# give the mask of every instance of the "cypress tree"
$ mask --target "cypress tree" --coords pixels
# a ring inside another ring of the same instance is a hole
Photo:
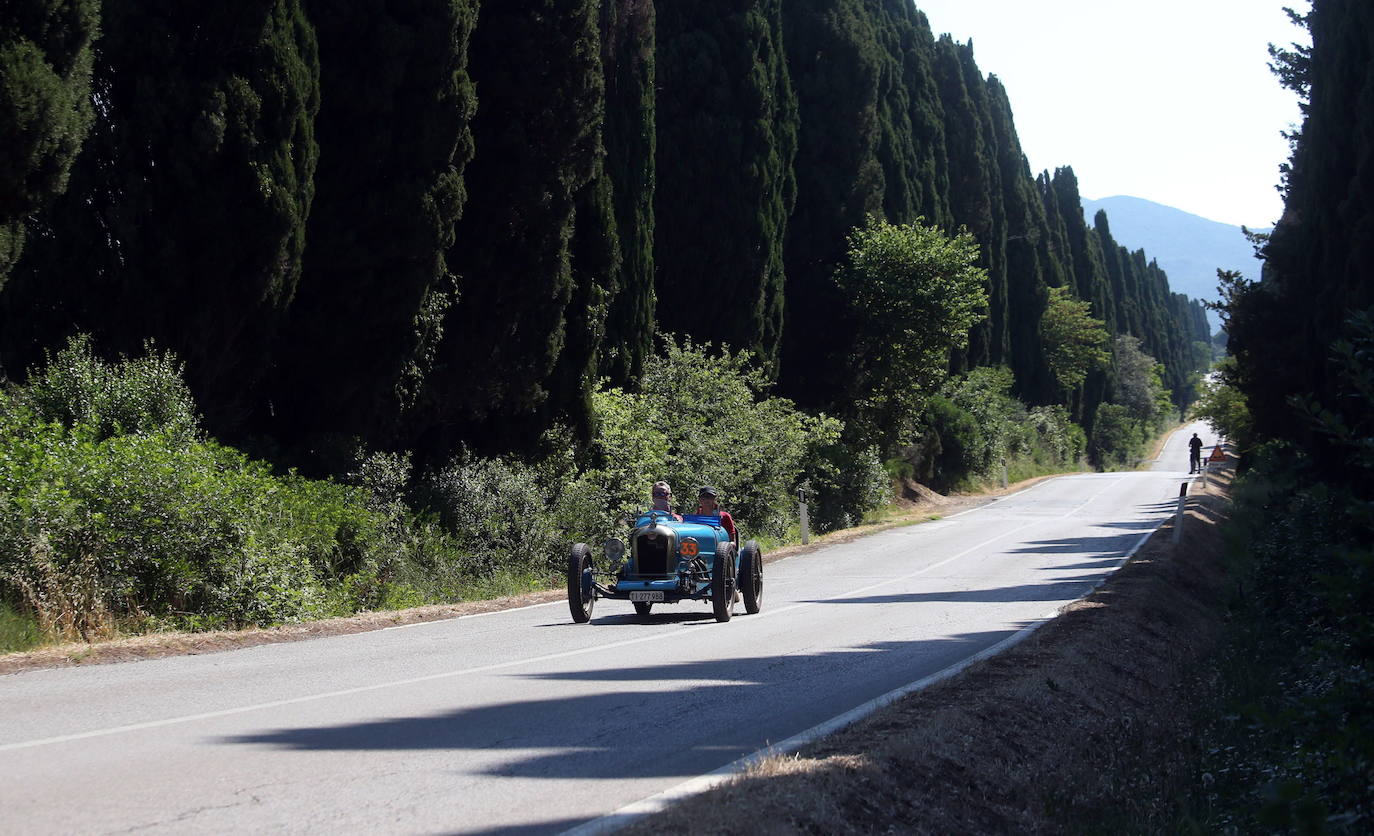
[[[270,345],[299,276],[317,154],[313,131],[318,103],[318,63],[314,33],[298,0],[247,0],[233,4],[201,4],[167,0],[107,5],[92,85],[101,110],[72,176],[70,192],[53,206],[18,272],[4,309],[7,356],[33,362],[38,348],[58,342],[71,330],[87,330],[107,349],[133,353],[150,337],[186,362],[187,377],[212,433],[232,435],[243,430],[245,417],[267,406],[258,384],[270,360]]]
[[[988,316],[971,329],[968,351],[954,359],[952,371],[962,371],[977,365],[996,365],[1004,362],[1006,347],[1006,219],[1001,197],[1001,179],[995,160],[994,137],[984,81],[972,58],[972,44],[958,45],[947,34],[937,41],[934,68],[945,118],[945,150],[949,168],[949,198],[953,223],[968,229],[980,245],[980,264],[988,275]]]
[[[867,215],[883,216],[885,176],[875,153],[880,137],[879,80],[886,59],[879,48],[872,21],[859,0],[831,0],[814,4],[789,4],[784,11],[784,41],[798,98],[801,129],[797,157],[798,201],[786,235],[786,290],[788,327],[784,334],[781,382],[784,393],[806,407],[825,407],[846,388],[845,358],[859,324],[845,318],[849,305],[832,277],[845,256],[848,231],[864,226]]]
[[[1374,28],[1374,6],[1357,0],[1315,0],[1305,21],[1313,38],[1308,60],[1281,62],[1274,68],[1286,85],[1307,98],[1304,121],[1286,172],[1286,209],[1264,251],[1267,261],[1263,282],[1239,296],[1228,312],[1229,350],[1239,359],[1241,383],[1255,417],[1256,436],[1295,440],[1316,455],[1324,470],[1363,480],[1345,454],[1289,404],[1292,397],[1310,395],[1316,405],[1357,428],[1363,419],[1360,398],[1341,398],[1340,368],[1329,360],[1331,342],[1346,334],[1346,318],[1374,304],[1374,172]]]
[[[1038,332],[1047,301],[1047,287],[1064,285],[1063,269],[1050,249],[1048,225],[1043,207],[1015,131],[1010,105],[1005,89],[994,75],[988,78],[988,93],[996,139],[997,159],[1003,187],[1002,199],[1007,219],[1007,304],[1008,360],[1015,376],[1014,394],[1033,405],[1058,403],[1057,386],[1048,365]]]
[[[66,189],[71,165],[86,136],[93,116],[90,95],[93,43],[97,33],[99,0],[8,0],[0,9],[0,147],[5,150],[0,156],[0,291],[21,253],[26,230],[23,219]]]
[[[651,351],[655,323],[654,258],[656,174],[656,70],[655,47],[656,21],[654,4],[646,2],[605,2],[602,7],[602,58],[606,96],[606,120],[604,129],[605,167],[610,180],[620,255],[619,283],[606,315],[606,332],[601,347],[600,371],[619,384],[639,376],[645,358]]]
[[[322,100],[317,132],[321,154],[302,277],[283,342],[274,394],[277,436],[299,440],[322,435],[361,436],[379,444],[391,441],[400,417],[428,373],[444,314],[457,288],[445,258],[466,199],[463,170],[473,153],[470,124],[475,108],[475,90],[467,72],[469,38],[476,19],[476,0],[307,0],[320,43]]]
[[[783,324],[784,236],[797,194],[793,163],[797,146],[797,104],[782,48],[781,0],[695,0],[658,3],[658,146],[673,149],[659,158],[656,214],[658,319],[661,329],[754,352],[768,367],[776,367]]]
[[[568,338],[567,313],[575,289],[571,247],[579,192],[598,176],[604,101],[600,53],[599,3],[593,0],[511,0],[483,4],[471,42],[470,72],[478,88],[479,106],[473,125],[476,153],[466,172],[470,205],[481,208],[464,214],[447,261],[461,282],[461,297],[444,317],[442,342],[409,432],[423,453],[443,456],[464,440],[478,450],[530,448],[551,417],[563,414],[579,400],[563,392],[561,401],[550,400],[550,387]]]

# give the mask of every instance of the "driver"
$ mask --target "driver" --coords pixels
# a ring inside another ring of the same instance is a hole
[[[653,485],[651,493],[653,501],[652,510],[666,512],[671,515],[674,520],[681,521],[681,516],[673,512],[671,505],[672,493],[670,486],[666,481],[659,481]]]
[[[738,538],[733,519],[730,513],[719,508],[717,491],[712,486],[704,486],[699,489],[697,514],[720,517],[722,527],[728,532],[732,541],[738,544]]]

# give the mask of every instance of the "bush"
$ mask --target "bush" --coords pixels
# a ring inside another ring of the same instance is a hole
[[[947,492],[976,474],[982,465],[987,442],[976,417],[946,397],[934,396],[929,400],[923,419],[925,430],[922,437],[920,464],[917,471],[917,479],[938,491]]]
[[[101,606],[118,615],[206,614],[236,624],[259,624],[295,620],[319,613],[323,599],[322,582],[374,568],[378,560],[372,549],[385,518],[366,508],[361,491],[331,483],[274,477],[266,466],[211,442],[189,442],[163,431],[99,439],[97,431],[80,423],[70,429],[51,424],[19,428],[11,424],[3,435],[0,474],[6,489],[0,500],[0,575],[24,592],[30,605],[40,610],[50,598],[35,593],[61,576],[95,585]]]
[[[806,484],[814,498],[809,512],[812,527],[820,533],[849,527],[858,523],[871,511],[888,503],[892,499],[891,479],[875,447],[856,452],[844,445],[836,443],[819,450],[806,470]]]
[[[55,356],[49,355],[44,367],[30,375],[23,393],[32,406],[37,420],[60,423],[68,427],[80,424],[93,428],[98,438],[160,430],[179,437],[192,437],[199,429],[193,397],[182,379],[182,367],[170,353],[158,353],[150,342],[145,346],[146,356],[107,363],[96,356],[90,338],[84,335],[76,335]]]
[[[664,354],[647,360],[639,393],[604,388],[593,395],[593,417],[597,427],[592,447],[592,466],[582,471],[560,500],[562,514],[576,531],[595,532],[598,525],[611,524],[626,509],[646,505],[650,485],[662,479],[674,487],[679,510],[695,508],[695,488],[709,483],[719,490],[722,503],[745,529],[756,534],[782,535],[793,521],[793,496],[809,464],[819,461],[821,450],[838,441],[841,423],[825,416],[813,417],[801,413],[790,401],[765,396],[768,380],[749,354],[667,340]]]
[[[455,546],[462,555],[462,571],[476,576],[490,577],[503,569],[545,577],[552,572],[566,548],[566,542],[556,526],[552,506],[553,492],[535,468],[510,459],[500,458],[482,459],[464,453],[429,480],[428,496],[444,527],[453,537]]]

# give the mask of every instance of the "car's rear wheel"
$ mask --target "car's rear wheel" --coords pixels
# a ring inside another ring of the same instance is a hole
[[[577,623],[585,623],[590,620],[595,602],[595,592],[592,557],[590,548],[585,542],[573,545],[568,558],[567,577],[568,601],[573,620]]]
[[[652,602],[633,601],[633,605],[636,613],[639,617],[647,617],[650,615],[653,604]]]
[[[741,553],[738,584],[741,590],[746,612],[754,615],[760,611],[763,588],[762,559],[761,549],[756,541],[750,540],[745,545]]]
[[[722,548],[716,557],[711,580],[711,598],[715,619],[719,622],[728,622],[732,616],[734,591],[733,574],[734,563],[732,553]]]

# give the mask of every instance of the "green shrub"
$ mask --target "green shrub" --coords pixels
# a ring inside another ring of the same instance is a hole
[[[288,476],[276,478],[264,464],[213,442],[188,440],[179,428],[105,437],[92,425],[41,423],[32,407],[7,397],[0,424],[0,579],[32,609],[55,608],[61,587],[90,589],[91,607],[119,617],[206,615],[237,624],[264,624],[306,618],[323,612],[323,584],[354,573],[375,571],[386,556],[376,553],[387,517],[369,509],[362,489]]]
[[[121,434],[162,430],[181,437],[189,437],[197,433],[198,423],[194,400],[182,377],[182,367],[170,353],[158,353],[151,343],[145,346],[146,356],[109,363],[97,358],[89,336],[76,335],[54,356],[50,354],[44,367],[30,374],[23,393],[34,409],[36,420],[57,422],[69,427],[80,424],[93,428],[99,439]]]
[[[661,479],[674,487],[678,511],[694,509],[696,488],[707,483],[719,489],[722,503],[749,533],[779,535],[795,521],[793,494],[822,450],[838,441],[841,424],[832,418],[802,414],[789,400],[767,397],[768,379],[749,354],[676,343],[666,338],[664,354],[647,360],[639,392],[604,388],[593,395],[593,415],[598,428],[592,444],[592,466],[582,471],[560,496],[560,515],[573,529],[590,533],[610,525],[626,510],[646,505],[650,486]]]
[[[812,527],[820,533],[849,527],[862,521],[865,515],[892,500],[892,479],[874,446],[857,452],[836,442],[816,452],[806,469],[806,484],[811,493],[810,518]]]
[[[534,467],[506,458],[478,458],[463,453],[430,480],[428,491],[429,500],[462,556],[461,570],[466,574],[490,578],[503,569],[545,576],[553,570],[566,548],[566,540],[556,526],[552,508],[553,490]]]

